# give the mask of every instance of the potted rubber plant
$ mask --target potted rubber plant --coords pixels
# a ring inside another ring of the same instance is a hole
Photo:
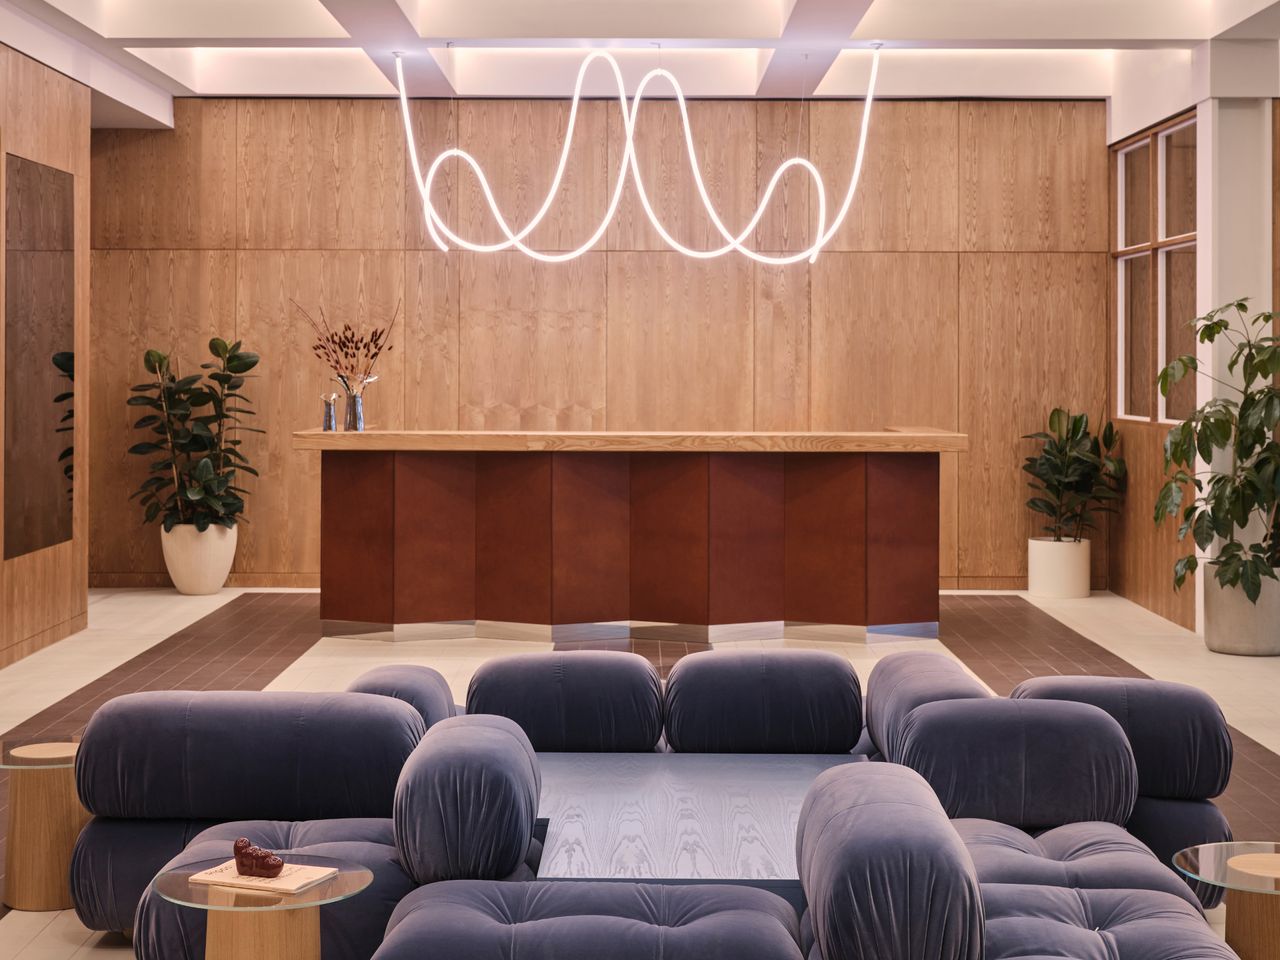
[[[1028,590],[1031,595],[1048,598],[1081,598],[1090,596],[1090,541],[1085,534],[1096,528],[1097,513],[1113,512],[1123,493],[1127,470],[1124,460],[1116,455],[1119,439],[1113,423],[1107,422],[1100,437],[1090,433],[1088,416],[1056,407],[1049,416],[1048,432],[1038,432],[1023,437],[1041,442],[1041,450],[1026,459],[1023,466],[1033,493],[1026,506],[1046,518],[1042,535],[1028,540]]]
[[[224,586],[233,563],[246,490],[240,484],[240,474],[258,475],[241,449],[240,431],[265,432],[245,425],[242,418],[254,415],[247,397],[241,392],[248,372],[259,363],[258,355],[242,350],[242,344],[213,337],[208,346],[212,359],[200,365],[203,372],[182,377],[175,361],[159,350],[146,350],[142,362],[153,380],[134,386],[127,405],[147,410],[133,425],[153,436],[130,447],[129,453],[152,458],[147,477],[130,499],[137,499],[144,510],[143,523],[160,522],[163,554],[170,577],[179,593],[198,595],[215,593]]]
[[[1225,390],[1202,405],[1185,421],[1170,430],[1165,442],[1166,481],[1158,494],[1155,511],[1156,524],[1179,518],[1178,539],[1192,538],[1214,574],[1205,584],[1205,644],[1215,652],[1243,655],[1280,655],[1280,452],[1280,391],[1275,380],[1280,373],[1280,339],[1274,334],[1277,312],[1250,314],[1247,299],[1226,304],[1193,321],[1198,340],[1209,345],[1223,339],[1232,347],[1226,368],[1231,381],[1198,369],[1196,356],[1177,357],[1161,371],[1158,383],[1165,396],[1179,380],[1191,373],[1207,376]],[[1194,550],[1176,560],[1172,569],[1175,588],[1181,588],[1200,565]]]

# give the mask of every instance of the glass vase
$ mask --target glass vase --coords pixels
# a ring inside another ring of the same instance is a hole
[[[360,432],[365,429],[363,398],[363,393],[366,387],[377,380],[377,375],[366,378],[339,378],[338,381],[343,388],[345,397],[344,420],[344,430]]]

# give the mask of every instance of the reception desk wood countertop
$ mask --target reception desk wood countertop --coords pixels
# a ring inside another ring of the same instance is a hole
[[[967,435],[928,428],[890,428],[882,432],[503,432],[474,431],[371,431],[357,432],[309,430],[294,433],[294,448],[303,450],[344,451],[606,452],[761,453],[765,452],[870,453],[941,453],[967,450]]]

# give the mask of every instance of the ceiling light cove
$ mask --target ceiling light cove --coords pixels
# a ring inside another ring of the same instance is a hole
[[[643,75],[629,103],[622,71],[616,57],[603,50],[593,51],[584,59],[577,74],[567,128],[555,174],[541,206],[526,224],[514,231],[499,208],[483,169],[472,155],[462,149],[450,148],[437,155],[424,172],[418,156],[401,57],[396,56],[396,68],[408,153],[422,201],[426,227],[433,241],[444,252],[454,247],[478,253],[492,253],[515,249],[540,262],[554,263],[572,260],[591,250],[604,235],[619,206],[628,174],[633,182],[639,201],[653,227],[670,248],[692,258],[710,260],[735,251],[760,263],[779,265],[814,260],[837,232],[852,206],[862,172],[880,62],[880,50],[877,44],[872,57],[871,71],[857,141],[855,165],[849,187],[834,216],[828,222],[828,201],[822,176],[811,162],[798,156],[782,163],[773,174],[749,223],[736,235],[722,221],[708,193],[697,158],[685,96],[678,79],[667,69],[656,68]],[[577,249],[552,253],[536,250],[524,242],[548,213],[560,189],[570,153],[578,113],[588,72],[597,61],[611,69],[624,126],[624,149],[609,203],[594,232]],[[665,79],[673,89],[681,117],[685,146],[694,183],[706,213],[725,243],[717,247],[698,251],[681,243],[666,229],[649,198],[638,165],[635,137],[637,118],[650,83]],[[794,167],[806,171],[812,181],[817,212],[813,244],[801,252],[779,256],[761,253],[743,242],[753,235],[784,175]],[[460,236],[449,227],[432,201],[432,187],[443,164],[455,158],[471,167],[494,219],[506,240],[494,243],[478,243]]]

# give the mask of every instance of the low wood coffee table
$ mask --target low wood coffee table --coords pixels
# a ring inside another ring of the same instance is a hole
[[[5,864],[4,903],[16,910],[49,911],[69,909],[72,905],[69,879],[72,850],[80,831],[89,818],[77,796],[74,767],[79,738],[65,741],[35,740],[10,740],[0,743],[0,769],[7,770],[9,812]]]
[[[1226,889],[1226,940],[1242,960],[1277,960],[1280,956],[1280,843],[1262,842],[1225,842],[1193,846],[1180,851],[1174,856],[1173,865],[1182,873],[1194,880]]]
[[[205,960],[321,960],[319,907],[356,896],[372,883],[373,875],[368,868],[355,863],[322,857],[288,856],[288,863],[337,868],[338,875],[292,896],[189,882],[193,875],[226,862],[226,857],[194,863],[163,872],[152,881],[155,892],[164,899],[178,905],[208,911]]]

